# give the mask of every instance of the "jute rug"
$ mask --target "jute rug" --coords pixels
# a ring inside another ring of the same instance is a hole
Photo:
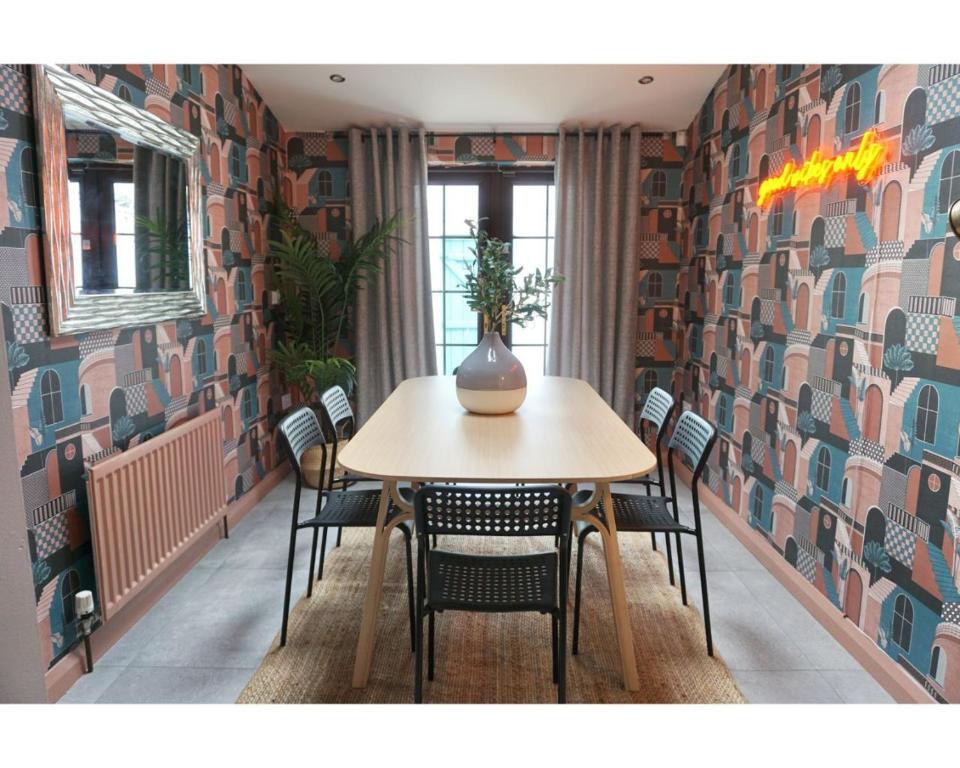
[[[344,530],[342,546],[327,555],[323,581],[291,610],[287,646],[278,648],[279,637],[240,696],[239,703],[410,703],[413,699],[413,657],[410,646],[403,545],[398,533],[391,541],[369,686],[354,690],[351,680],[372,542],[371,530]],[[620,662],[599,535],[589,537],[585,550],[580,654],[567,657],[567,700],[571,703],[741,703],[745,700],[720,657],[708,658],[700,614],[695,608],[682,606],[679,587],[670,587],[663,554],[651,551],[649,535],[629,535],[620,537],[641,687],[633,694],[622,688]],[[550,617],[537,614],[477,614],[447,612],[436,617],[436,680],[424,683],[424,701],[438,703],[555,703],[557,692],[551,681]],[[545,541],[510,539],[457,539],[446,536],[439,545],[476,552],[522,551],[551,545]],[[568,649],[572,631],[572,585],[568,618]],[[699,581],[687,586],[699,590]]]

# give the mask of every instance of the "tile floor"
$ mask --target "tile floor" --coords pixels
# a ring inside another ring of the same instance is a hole
[[[94,672],[81,678],[60,701],[68,703],[233,703],[255,670],[279,630],[293,484],[289,476],[232,529],[229,540],[222,540],[96,663]],[[708,513],[703,517],[715,644],[747,699],[757,703],[868,703],[893,702],[886,692],[737,540],[715,517]],[[295,594],[304,592],[310,536],[301,534],[296,558]],[[690,595],[699,606],[695,550],[693,543],[684,546]],[[690,491],[681,487],[681,511],[690,514]],[[312,497],[307,495],[303,509],[310,509]]]

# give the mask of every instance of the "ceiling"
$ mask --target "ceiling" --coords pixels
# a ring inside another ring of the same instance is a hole
[[[686,128],[723,71],[721,65],[396,65],[247,64],[242,67],[287,131],[341,130],[356,125],[421,125],[435,131],[553,131],[561,124],[607,125],[639,123],[646,131],[671,131]],[[653,83],[640,86],[637,79],[652,75]],[[330,74],[344,75],[345,82],[333,83]]]

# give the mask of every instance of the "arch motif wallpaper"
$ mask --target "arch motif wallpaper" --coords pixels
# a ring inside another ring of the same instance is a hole
[[[960,430],[960,243],[948,227],[946,212],[960,190],[960,65],[917,66],[787,65],[729,66],[692,123],[682,191],[687,220],[679,298],[681,349],[675,383],[690,406],[719,426],[721,434],[704,479],[708,486],[829,600],[938,700],[960,702]],[[830,157],[855,147],[870,128],[887,147],[887,159],[877,179],[864,185],[845,175],[825,188],[788,191],[760,209],[756,204],[758,183],[792,161],[799,166],[817,148]]]
[[[284,390],[264,358],[279,328],[269,303],[265,262],[267,206],[286,163],[279,123],[238,67],[207,65],[70,65],[70,72],[202,137],[208,314],[197,319],[50,338],[47,326],[40,229],[42,201],[38,192],[29,67],[0,65],[0,300],[36,595],[38,628],[48,664],[60,658],[75,642],[72,595],[82,589],[96,590],[83,478],[84,463],[151,437],[180,422],[216,407],[224,422],[224,483],[229,500],[248,492],[276,463],[274,428]]]

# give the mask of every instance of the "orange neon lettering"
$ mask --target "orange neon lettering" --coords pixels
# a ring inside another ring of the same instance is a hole
[[[879,142],[876,131],[870,129],[862,137],[858,147],[834,158],[824,158],[820,150],[815,150],[799,169],[792,161],[785,164],[779,175],[765,179],[760,183],[757,200],[759,206],[766,204],[773,196],[788,190],[800,187],[822,187],[829,186],[837,174],[852,173],[859,182],[867,183],[873,180],[881,170],[886,158],[886,147]]]

